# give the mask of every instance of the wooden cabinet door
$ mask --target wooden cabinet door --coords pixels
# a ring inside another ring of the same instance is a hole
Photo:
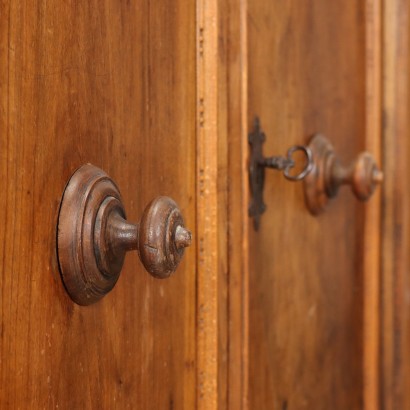
[[[312,216],[306,208],[302,183],[290,183],[279,172],[267,171],[265,183],[266,212],[262,215],[259,232],[249,229],[249,408],[254,409],[375,409],[378,397],[378,298],[380,227],[380,188],[367,204],[359,203],[348,188],[343,188],[320,216]],[[290,146],[308,143],[313,134],[322,133],[331,141],[342,161],[347,165],[362,151],[369,150],[380,164],[380,28],[375,25],[380,17],[377,2],[315,1],[273,1],[253,0],[248,2],[248,126],[251,131],[254,117],[258,116],[266,136],[265,155],[283,155]]]
[[[409,408],[410,353],[408,248],[410,240],[408,201],[408,103],[409,7],[406,0],[327,1],[231,0],[168,0],[16,1],[0,1],[0,225],[0,408],[252,409],[286,410],[405,409]],[[154,279],[143,269],[136,252],[128,254],[119,280],[114,289],[98,303],[82,308],[69,298],[61,281],[56,252],[56,228],[61,197],[72,173],[86,162],[102,168],[115,180],[121,192],[128,219],[138,221],[147,203],[160,194],[173,197],[195,239],[174,276],[165,280]],[[265,155],[283,155],[291,145],[306,144],[315,132],[326,134],[345,164],[367,149],[384,168],[385,182],[366,205],[358,202],[345,187],[321,216],[311,216],[305,206],[302,183],[289,183],[279,172],[267,171],[265,183],[266,210],[256,233],[249,218],[248,136],[257,115],[266,134]]]
[[[159,195],[169,195],[179,204],[187,224],[196,238],[196,10],[194,2],[176,1],[38,1],[2,1],[0,5],[0,177],[2,184],[0,195],[1,288],[0,307],[1,339],[0,350],[0,408],[78,408],[193,409],[196,405],[196,265],[195,245],[187,252],[177,272],[167,280],[154,279],[143,269],[136,252],[128,254],[119,280],[113,291],[96,304],[84,307],[74,304],[66,293],[61,280],[56,257],[56,225],[60,201],[66,184],[72,173],[83,164],[91,163],[103,169],[116,181],[123,197],[128,219],[138,221],[147,202]]]

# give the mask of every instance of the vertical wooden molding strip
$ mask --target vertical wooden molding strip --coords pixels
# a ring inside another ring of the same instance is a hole
[[[218,50],[218,15],[217,0],[198,0],[197,5],[197,177],[197,277],[197,406],[198,410],[213,410],[217,408],[218,398],[217,390],[218,376],[218,303],[218,233],[217,218],[218,194],[217,190],[218,164],[218,151],[217,102],[218,92],[217,88]]]
[[[382,288],[381,329],[381,408],[387,410],[408,409],[410,405],[408,394],[410,357],[409,316],[409,236],[409,212],[410,196],[408,180],[409,176],[408,156],[409,152],[409,94],[409,0],[385,0],[383,4],[383,47],[382,52],[383,68],[383,166],[385,170],[385,180],[383,186],[382,229],[382,273],[381,284]]]
[[[379,389],[379,323],[380,317],[379,313],[380,305],[380,242],[381,222],[380,224],[381,194],[382,190],[378,189],[367,205],[364,220],[364,254],[363,258],[364,302],[363,366],[364,388],[364,409],[371,410],[379,407],[378,393]],[[377,163],[382,164],[381,159],[381,45],[382,41],[381,32],[381,0],[366,0],[366,7],[366,121],[365,149],[373,154]]]
[[[225,53],[226,69],[224,73],[226,93],[219,99],[225,101],[227,114],[228,164],[228,233],[229,237],[228,274],[229,289],[228,306],[229,316],[228,327],[228,400],[227,409],[232,410],[243,410],[248,408],[248,339],[249,335],[248,326],[249,304],[248,298],[249,276],[249,253],[248,244],[250,219],[248,215],[249,194],[248,171],[247,167],[248,157],[248,91],[247,20],[247,0],[220,0],[220,10],[224,10],[225,16],[220,11],[220,26],[225,28],[226,40],[222,43],[230,46],[222,49]],[[219,90],[222,85],[222,79],[219,83]]]
[[[242,338],[243,342],[242,351],[242,410],[248,409],[249,405],[248,399],[249,381],[249,338],[249,241],[249,228],[250,220],[248,214],[249,193],[248,170],[248,44],[247,21],[247,0],[241,0],[240,5],[240,19],[241,81],[241,86],[242,90],[241,97],[241,108],[242,116],[241,120],[242,130],[242,142],[241,147],[242,155],[241,162],[243,179],[242,177],[242,216],[244,220],[242,235],[242,299],[243,331]]]

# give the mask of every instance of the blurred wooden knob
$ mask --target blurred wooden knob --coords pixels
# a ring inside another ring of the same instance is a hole
[[[157,197],[145,209],[139,223],[133,224],[127,221],[120,193],[114,182],[100,168],[87,164],[78,169],[71,178],[65,190],[61,203],[58,223],[57,246],[59,264],[64,284],[71,298],[80,305],[88,305],[96,302],[111,290],[117,281],[122,268],[126,252],[132,250],[138,250],[141,261],[148,272],[156,278],[167,278],[175,271],[184,253],[184,248],[191,245],[191,232],[184,227],[184,222],[178,206],[170,197]]]
[[[314,136],[309,144],[309,147],[312,153],[314,166],[311,172],[304,180],[305,195],[307,206],[312,214],[318,214],[324,210],[329,200],[337,195],[339,189],[343,184],[351,185],[352,190],[357,199],[364,201],[370,198],[376,188],[383,180],[383,174],[378,167],[372,155],[367,152],[360,153],[356,160],[346,167],[342,166],[330,142],[322,135],[319,134]]]

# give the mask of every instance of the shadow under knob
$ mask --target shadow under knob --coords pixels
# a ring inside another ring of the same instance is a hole
[[[148,272],[156,278],[167,278],[175,271],[182,258],[185,248],[191,244],[191,232],[185,228],[181,213],[176,203],[169,197],[158,197],[151,201],[145,209],[139,223],[134,224],[127,221],[119,190],[115,184],[104,171],[92,165],[87,164],[78,169],[71,178],[65,190],[61,204],[58,223],[57,246],[59,266],[64,284],[71,298],[80,305],[88,305],[96,302],[111,290],[117,281],[123,265],[126,252],[132,250],[138,250],[141,261]]]

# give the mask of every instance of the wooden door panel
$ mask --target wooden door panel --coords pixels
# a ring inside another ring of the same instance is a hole
[[[312,217],[305,207],[302,183],[292,184],[278,172],[267,171],[265,186],[266,211],[262,218],[259,232],[250,231],[249,328],[249,407],[253,409],[360,409],[363,404],[363,226],[365,205],[358,203],[349,190],[344,187],[322,216]],[[306,144],[314,133],[323,132],[332,142],[343,161],[347,163],[364,149],[366,112],[365,45],[365,8],[362,2],[294,1],[289,2],[253,0],[248,3],[248,61],[249,69],[248,92],[248,124],[251,131],[254,117],[258,115],[267,138],[264,148],[265,155],[283,155],[292,144]]]
[[[128,218],[137,222],[147,202],[157,195],[169,195],[180,205],[187,226],[195,232],[195,86],[195,4],[181,1],[107,1],[84,2],[62,1],[2,2],[0,6],[0,83],[1,195],[1,289],[1,342],[0,407],[23,408],[33,403],[40,408],[194,408],[196,387],[196,329],[195,252],[189,249],[174,277],[163,281],[154,279],[145,272],[135,253],[127,256],[123,271],[114,290],[96,305],[80,308],[70,300],[62,285],[56,259],[56,223],[60,199],[67,181],[76,168],[88,162],[104,169],[117,183],[123,196]]]

